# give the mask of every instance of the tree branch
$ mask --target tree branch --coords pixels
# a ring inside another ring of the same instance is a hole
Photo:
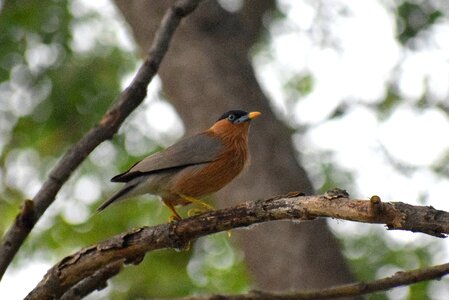
[[[202,0],[179,0],[166,12],[162,20],[146,59],[138,71],[130,85],[120,94],[114,103],[103,116],[99,124],[94,127],[88,132],[70,149],[63,156],[49,174],[48,178],[33,199],[33,205],[25,203],[24,208],[18,215],[14,223],[8,230],[4,237],[0,246],[0,280],[12,260],[26,238],[45,211],[53,202],[57,193],[73,172],[99,144],[113,136],[126,118],[146,97],[148,85],[156,73],[167,50],[171,39],[182,18],[191,13]]]
[[[97,271],[90,276],[82,280],[62,295],[61,300],[66,300],[81,299],[89,294],[95,290],[100,290],[107,286],[107,280],[113,276],[119,273],[123,265],[123,261],[119,260]]]
[[[260,291],[252,291],[247,294],[241,295],[218,295],[178,298],[178,300],[256,300],[260,299],[267,300],[294,300],[331,299],[345,297],[350,297],[359,296],[375,292],[383,291],[402,286],[433,279],[438,279],[449,274],[449,263],[444,264],[431,267],[403,272],[398,272],[391,276],[370,282],[361,282],[343,285],[327,289],[301,292],[279,293],[271,293]]]
[[[98,244],[85,248],[74,254],[65,258],[49,270],[43,279],[33,291],[28,295],[26,299],[56,299],[82,280],[109,265],[118,261],[137,264],[141,262],[147,251],[166,248],[184,249],[193,240],[206,235],[268,221],[277,220],[309,220],[319,217],[329,217],[368,223],[386,224],[389,229],[406,230],[424,233],[439,237],[443,237],[449,233],[449,213],[437,210],[431,207],[415,206],[399,202],[382,203],[377,195],[368,200],[351,200],[345,191],[335,189],[323,195],[305,196],[299,193],[291,193],[287,195],[254,202],[248,202],[229,208],[210,212],[177,222],[150,227],[143,227],[126,232]]]

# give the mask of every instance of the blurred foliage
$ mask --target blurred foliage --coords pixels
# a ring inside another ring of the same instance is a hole
[[[304,72],[306,73],[294,74],[288,79],[283,86],[283,93],[285,93],[286,103],[287,106],[294,106],[297,101],[302,98],[306,96],[313,90],[314,86],[314,79],[311,73]]]
[[[312,91],[314,82],[311,74],[296,74],[296,75],[289,79],[286,83],[284,87],[284,91],[287,92],[291,92],[296,94],[294,98],[298,98],[298,96],[304,97]]]
[[[98,121],[120,92],[121,81],[136,67],[137,57],[113,39],[108,43],[106,37],[112,32],[103,32],[97,28],[90,28],[89,35],[78,37],[78,41],[93,45],[77,50],[75,43],[75,32],[80,25],[104,18],[94,11],[83,9],[80,1],[3,1],[0,13],[0,118],[0,219],[0,234],[4,232],[13,221],[23,200],[33,196],[58,158]],[[157,200],[131,201],[123,207],[112,207],[106,212],[97,215],[93,213],[99,202],[104,200],[111,192],[106,184],[118,170],[123,170],[140,158],[128,155],[127,138],[137,139],[149,147],[147,153],[161,149],[156,140],[152,141],[138,130],[131,128],[129,137],[126,132],[114,138],[112,150],[109,142],[103,143],[75,173],[59,194],[55,202],[27,240],[14,262],[16,268],[26,267],[31,258],[54,262],[77,250],[134,227],[167,222],[168,212]],[[112,281],[111,297],[123,299],[135,299],[139,297],[156,297],[178,296],[209,291],[240,292],[246,289],[249,281],[241,258],[230,245],[229,239],[219,235],[208,238],[223,250],[214,256],[193,254],[202,247],[193,245],[189,251],[162,250],[147,255],[143,262],[135,267],[128,267]],[[206,282],[196,282],[186,267],[194,262],[202,267],[196,271],[209,278]],[[218,260],[223,257],[232,257],[226,266],[216,266]],[[94,191],[100,192],[88,197]]]
[[[433,6],[432,1],[403,1],[397,8],[396,17],[398,32],[398,38],[401,43],[404,44],[411,40],[421,32],[427,29],[432,25],[437,22],[439,18],[443,15],[437,8]]]
[[[0,138],[0,234],[4,232],[14,219],[23,200],[34,194],[57,159],[91,127],[95,124],[120,91],[121,82],[136,64],[136,55],[124,49],[114,41],[108,43],[96,38],[88,50],[74,50],[74,29],[81,24],[102,18],[96,13],[74,13],[78,1],[16,1],[0,1]],[[111,142],[103,143],[72,177],[25,244],[14,263],[17,268],[24,267],[33,258],[55,262],[74,251],[134,227],[166,222],[169,213],[157,200],[131,201],[121,206],[113,206],[108,211],[98,215],[92,213],[100,201],[104,200],[111,191],[107,181],[115,172],[125,169],[139,158],[128,155],[127,138],[131,135],[149,147],[148,152],[159,150],[159,145],[137,130],[124,131]],[[187,251],[160,250],[147,255],[140,265],[127,268],[113,279],[109,297],[121,299],[132,299],[150,297],[171,297],[197,293],[238,293],[248,289],[250,280],[244,266],[242,255],[234,249],[224,233],[200,240]],[[391,245],[383,231],[371,231],[362,235],[344,236],[341,242],[355,274],[362,280],[373,280],[386,269],[403,270],[430,265],[432,254],[438,251],[433,243],[403,246]],[[437,21],[441,13],[431,6],[432,2],[404,1],[397,6],[398,38],[403,45]],[[321,193],[336,186],[350,190],[353,175],[340,168],[331,153],[321,153],[315,157],[317,174],[310,174]],[[288,99],[297,99],[308,95],[315,87],[313,73],[304,73],[292,77],[285,83],[284,89]],[[387,118],[401,99],[391,88],[384,99],[375,108],[380,118]],[[428,299],[428,282],[409,287],[409,299]],[[100,191],[87,201],[84,193],[92,192],[80,183],[85,176],[99,183],[89,188]],[[328,118],[338,118],[346,113],[346,106],[339,106]],[[369,296],[369,299],[387,299],[385,292]],[[274,18],[284,18],[283,14],[276,10]]]
[[[383,120],[387,119],[389,117],[396,107],[401,101],[401,99],[397,93],[390,88],[387,92],[387,94],[383,100],[378,104],[377,108],[378,114],[380,119]]]
[[[320,163],[320,175],[321,173],[323,184],[318,188],[318,193],[324,193],[336,187],[350,187],[353,178],[351,174],[347,171],[341,169],[336,165],[328,163],[322,162],[324,163]]]
[[[0,113],[10,122],[5,127],[11,129],[2,136],[1,163],[4,196],[9,204],[7,208],[16,210],[24,195],[17,188],[13,171],[7,167],[15,161],[22,151],[32,149],[39,156],[33,161],[42,164],[26,166],[36,169],[37,175],[35,179],[41,181],[59,156],[70,146],[81,137],[84,132],[96,122],[119,92],[120,82],[125,71],[129,71],[134,64],[134,59],[117,47],[111,47],[105,52],[95,48],[86,53],[75,53],[70,46],[72,39],[72,28],[77,21],[70,12],[70,1],[52,1],[48,3],[21,1],[8,1],[3,3],[0,18],[0,26],[2,30],[0,37],[0,75],[2,79],[0,92],[2,109]],[[15,212],[5,211],[9,217],[5,223],[10,223]]]
[[[350,238],[341,240],[345,250],[345,254],[348,259],[353,271],[360,280],[365,281],[370,281],[389,276],[397,272],[426,267],[432,264],[432,259],[433,253],[440,253],[444,251],[442,245],[434,242],[434,239],[424,236],[420,236],[421,243],[401,243],[394,240],[387,236],[383,229],[374,228],[372,225],[365,225],[364,227],[370,226],[367,231],[362,230],[363,234],[357,234]],[[407,299],[428,299],[429,287],[432,281],[427,281],[408,286],[408,294]],[[370,295],[368,299],[378,300],[389,299],[384,292]]]

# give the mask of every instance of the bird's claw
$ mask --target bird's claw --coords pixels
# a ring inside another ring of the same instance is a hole
[[[182,220],[183,219],[176,215],[170,215],[168,219],[168,221],[169,223],[178,222]]]
[[[187,215],[190,217],[198,215],[204,213],[208,211],[210,211],[210,209],[200,208],[193,208],[188,210]]]

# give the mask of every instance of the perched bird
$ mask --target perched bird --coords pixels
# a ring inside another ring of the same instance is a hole
[[[112,178],[111,182],[126,182],[125,186],[100,206],[97,210],[101,211],[114,202],[137,195],[146,194],[158,195],[166,206],[172,211],[171,219],[181,220],[182,219],[175,209],[175,205],[186,205],[192,203],[196,203],[209,208],[210,206],[197,198],[220,190],[239,174],[243,169],[249,157],[248,146],[248,133],[250,121],[258,117],[260,112],[247,112],[240,110],[233,110],[223,114],[208,130],[193,136],[184,139],[166,149],[151,155],[134,165],[127,171]]]

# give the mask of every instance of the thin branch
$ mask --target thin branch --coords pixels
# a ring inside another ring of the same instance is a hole
[[[210,212],[177,222],[150,227],[143,227],[126,232],[98,244],[85,248],[74,254],[65,258],[49,270],[43,279],[33,291],[28,295],[26,299],[54,299],[59,297],[66,291],[71,288],[86,277],[90,276],[96,271],[119,260],[124,262],[138,264],[149,251],[166,248],[184,249],[191,241],[203,236],[263,222],[288,219],[309,220],[319,217],[330,217],[361,222],[386,224],[389,229],[409,230],[415,232],[421,232],[441,237],[449,233],[449,213],[437,210],[431,207],[414,206],[399,202],[382,203],[377,195],[368,200],[350,200],[346,192],[336,189],[323,195],[305,196],[299,193],[291,193],[287,195],[254,202],[248,202],[229,208]]]
[[[123,261],[119,260],[109,265],[102,269],[97,271],[90,276],[84,279],[67,291],[60,299],[63,300],[68,300],[81,299],[96,290],[101,290],[107,286],[107,280],[113,276],[119,273],[123,265]]]
[[[25,210],[21,211],[14,222],[5,235],[0,246],[0,280],[13,258],[36,223],[47,209],[53,202],[57,193],[73,172],[98,145],[107,139],[111,139],[126,118],[146,97],[148,85],[156,73],[167,50],[171,39],[182,18],[191,13],[202,0],[179,0],[165,13],[146,59],[138,71],[130,85],[121,93],[114,103],[103,116],[99,124],[94,127],[88,132],[70,149],[63,156],[49,174],[48,178],[33,199],[33,206],[28,206],[34,209],[29,214],[34,218],[27,218],[24,214]],[[27,220],[26,225],[22,220]]]
[[[371,293],[388,290],[397,287],[434,279],[439,279],[449,273],[449,263],[425,268],[402,272],[398,272],[394,275],[370,282],[361,282],[343,285],[331,288],[311,291],[282,293],[274,293],[259,291],[252,291],[247,294],[239,295],[221,295],[203,296],[179,298],[177,300],[256,300],[260,299],[267,300],[294,300],[331,299],[346,297],[350,297],[359,296]]]

